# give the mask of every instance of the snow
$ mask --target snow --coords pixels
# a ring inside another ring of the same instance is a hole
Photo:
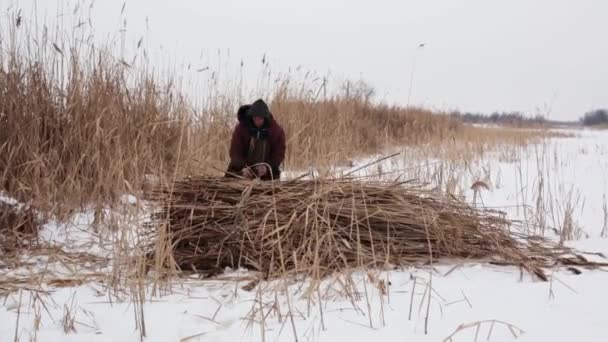
[[[432,268],[402,268],[388,272],[357,272],[325,279],[317,289],[307,281],[285,280],[259,283],[251,292],[244,289],[253,275],[243,270],[230,270],[217,279],[200,280],[193,278],[176,280],[169,289],[152,297],[152,285],[145,286],[146,296],[143,313],[146,331],[145,341],[233,341],[237,340],[266,341],[294,341],[294,331],[299,341],[368,341],[373,340],[400,341],[443,341],[465,323],[473,327],[453,334],[453,341],[474,341],[478,322],[487,322],[480,325],[478,340],[505,341],[608,341],[608,292],[608,271],[582,269],[582,274],[576,275],[566,269],[550,270],[551,282],[541,282],[516,268],[440,259]],[[510,216],[538,221],[538,210],[544,208],[545,230],[536,232],[555,237],[552,228],[560,229],[569,204],[576,224],[581,230],[581,239],[567,242],[570,246],[586,251],[608,254],[608,240],[600,237],[604,224],[604,196],[608,192],[605,176],[608,170],[608,131],[577,131],[577,138],[554,138],[541,145],[516,149],[515,158],[495,150],[465,166],[462,160],[442,160],[431,157],[413,158],[417,151],[405,150],[401,159],[389,159],[357,173],[380,177],[419,178],[442,190],[448,190],[472,203],[474,195],[470,185],[479,179],[489,184],[490,189],[481,191],[476,204],[500,208]],[[140,341],[140,331],[136,322],[137,305],[130,299],[136,286],[126,288],[127,293],[115,292],[107,282],[99,280],[68,287],[41,285],[41,292],[21,291],[0,299],[0,341],[14,341],[16,331],[20,341]],[[93,210],[88,210],[75,216],[69,224],[50,223],[43,232],[44,240],[64,247],[71,252],[85,252],[109,258],[113,255],[112,244],[118,238],[113,231],[92,232]],[[138,246],[136,226],[143,222],[145,211],[137,212],[137,198],[125,194],[121,203],[135,213],[128,218],[116,219],[117,231],[127,230],[132,247]],[[343,283],[352,278],[357,293],[346,294]],[[63,332],[66,318],[74,317],[74,330]],[[375,158],[367,158],[355,161],[351,171]],[[42,257],[32,268],[39,268],[50,262]],[[101,264],[94,271],[110,271],[110,266]],[[56,276],[66,277],[75,273],[60,273],[52,264]],[[390,175],[382,175],[387,170],[401,170]],[[37,315],[40,319],[39,330],[34,329]],[[510,324],[512,329],[501,323],[491,324],[493,320]],[[265,329],[261,330],[260,319],[263,315]],[[84,267],[76,272],[92,272]],[[13,275],[25,270],[11,270]],[[289,314],[293,312],[293,326]]]
[[[17,200],[5,194],[0,193],[0,202],[2,202],[9,205],[18,205],[19,203]]]
[[[309,315],[306,301],[295,284],[290,287],[291,298],[298,313],[294,316],[295,329],[300,340],[327,340],[346,339],[354,341],[367,341],[371,339],[392,340],[439,341],[451,334],[460,324],[494,319],[507,322],[525,331],[519,341],[568,341],[572,340],[605,341],[608,336],[608,316],[603,313],[607,299],[605,288],[608,278],[608,272],[586,272],[579,277],[564,271],[556,271],[559,282],[545,283],[535,281],[513,269],[475,264],[465,264],[443,277],[454,265],[437,266],[432,279],[432,294],[428,325],[429,335],[424,334],[427,297],[424,293],[429,276],[426,270],[407,269],[388,273],[390,284],[390,299],[383,295],[381,307],[379,290],[371,285],[368,278],[367,290],[372,306],[367,309],[362,280],[366,275],[358,273],[354,275],[362,298],[356,302],[357,309],[344,297],[335,295],[341,289],[334,283],[334,292],[326,290],[332,283],[329,279],[322,283],[323,307],[323,322],[318,306],[313,304]],[[203,334],[189,341],[207,340],[220,341],[249,340],[261,340],[260,324],[254,323],[248,328],[250,310],[260,306],[256,303],[257,291],[249,292],[234,288],[238,285],[230,282],[192,281],[177,286],[175,293],[145,304],[146,341],[179,341],[189,336]],[[134,318],[134,307],[132,303],[110,303],[104,289],[93,283],[84,286],[57,290],[46,300],[52,321],[44,310],[42,316],[44,324],[37,333],[38,341],[64,340],[71,341],[133,341],[139,339]],[[271,290],[263,294],[264,314],[270,313],[266,320],[265,340],[293,340],[293,332],[289,319],[284,325],[269,308],[275,303],[275,292]],[[0,313],[0,335],[3,341],[13,340],[16,321],[17,294],[13,294]],[[25,340],[32,332],[31,297],[24,293],[20,325],[20,337]],[[71,307],[73,297],[76,309],[76,332],[65,335],[61,324],[66,306]],[[492,334],[492,341],[513,341],[512,335],[506,327],[496,325]],[[411,321],[408,319],[413,278],[417,279]],[[457,335],[456,341],[472,341],[474,329]],[[289,311],[285,296],[278,294],[283,315]],[[481,336],[486,336],[490,327],[482,325]],[[603,243],[603,251],[608,253],[608,244]],[[379,277],[386,279],[387,273]]]

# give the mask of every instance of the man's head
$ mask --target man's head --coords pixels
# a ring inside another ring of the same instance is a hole
[[[258,99],[251,105],[248,111],[248,115],[252,118],[252,121],[256,128],[260,128],[265,124],[265,120],[269,119],[271,114],[268,106],[262,99]]]

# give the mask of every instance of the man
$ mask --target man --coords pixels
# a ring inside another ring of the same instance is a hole
[[[267,104],[263,100],[259,99],[252,104],[241,106],[237,114],[239,122],[234,130],[230,146],[230,163],[225,177],[232,177],[240,175],[246,178],[259,178],[263,180],[280,179],[280,166],[284,159],[286,149],[285,134],[282,128],[274,119]]]

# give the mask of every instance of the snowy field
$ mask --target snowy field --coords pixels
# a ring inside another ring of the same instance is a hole
[[[608,341],[608,273],[601,270],[584,270],[579,276],[565,269],[550,270],[551,282],[541,282],[516,268],[443,260],[428,268],[404,268],[386,272],[360,272],[324,280],[320,285],[291,280],[252,284],[255,275],[233,269],[214,280],[182,279],[173,281],[170,288],[159,289],[126,281],[120,292],[111,280],[129,278],[115,272],[123,258],[115,247],[117,241],[126,246],[135,246],[139,237],[134,227],[141,225],[143,208],[133,196],[125,196],[119,210],[136,214],[116,216],[117,231],[93,230],[93,212],[82,212],[68,225],[47,224],[41,236],[51,246],[61,246],[65,252],[29,255],[17,269],[7,261],[0,262],[0,341],[294,341],[450,341]],[[447,191],[473,204],[503,210],[509,217],[530,221],[529,232],[557,239],[566,231],[576,239],[566,243],[587,252],[608,253],[608,239],[601,237],[606,228],[606,204],[608,161],[608,132],[575,130],[575,137],[550,139],[543,144],[488,153],[483,158],[469,162],[420,158],[421,152],[409,150],[358,172],[371,178],[417,178],[442,191]],[[3,291],[9,279],[20,286],[21,291]],[[133,295],[143,291],[146,299],[142,308]],[[375,159],[355,161],[353,170]],[[470,189],[477,180],[489,188]]]

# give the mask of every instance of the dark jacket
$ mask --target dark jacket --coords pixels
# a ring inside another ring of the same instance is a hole
[[[272,178],[279,178],[280,174],[280,166],[284,160],[286,149],[285,133],[281,126],[275,121],[272,115],[265,119],[265,124],[261,129],[254,126],[250,116],[244,115],[247,109],[244,106],[239,109],[238,117],[239,121],[233,132],[230,147],[230,164],[228,169],[228,173],[239,173],[245,168],[257,163],[266,163],[270,165],[272,173]],[[254,149],[255,144],[264,144],[264,150],[263,157],[256,156],[256,158],[261,160],[253,160],[251,154]],[[271,179],[270,173],[264,178]]]

